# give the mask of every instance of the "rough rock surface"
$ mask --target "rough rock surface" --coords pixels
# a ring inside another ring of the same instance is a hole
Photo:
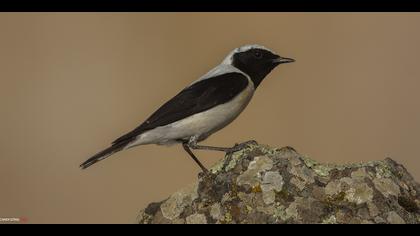
[[[173,194],[167,199],[161,202],[149,204],[138,216],[138,223],[181,223],[194,224],[217,223],[361,223],[390,223],[395,224],[420,222],[420,186],[406,170],[403,166],[388,158],[382,161],[345,165],[322,164],[297,153],[293,148],[287,147],[276,149],[261,145],[251,145],[244,149],[227,156],[210,169],[211,174],[207,175],[200,174],[198,182]]]

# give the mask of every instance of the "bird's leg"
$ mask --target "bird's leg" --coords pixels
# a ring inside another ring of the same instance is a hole
[[[192,158],[199,166],[203,171],[204,173],[208,173],[209,172],[204,166],[192,152],[189,147],[188,142],[183,142],[182,144],[184,149]]]
[[[209,150],[214,151],[229,152],[231,148],[223,147],[206,146],[198,145],[197,142],[197,138],[198,137],[195,136],[191,137],[187,144],[188,146],[189,147],[195,150]]]
[[[196,145],[189,145],[190,148],[197,150],[203,150],[218,151],[225,152],[227,153],[232,152],[232,148],[222,147],[206,146],[200,145],[194,144]]]
[[[196,137],[195,139],[194,137],[189,140],[188,145],[191,148],[197,150],[204,150],[219,151],[227,153],[232,153],[243,149],[249,145],[254,144],[254,145],[258,143],[257,142],[253,140],[249,141],[239,144],[235,144],[234,146],[229,148],[225,147],[218,147],[210,146],[198,145],[197,142]]]

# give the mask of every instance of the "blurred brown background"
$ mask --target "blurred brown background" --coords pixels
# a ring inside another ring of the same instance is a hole
[[[420,63],[420,14],[284,13],[263,14],[253,13],[123,13],[119,14],[55,13],[1,13],[0,18],[0,105],[1,109],[0,124],[0,217],[27,217],[29,223],[134,223],[138,211],[152,201],[162,200],[176,190],[194,181],[199,170],[196,165],[179,146],[168,147],[144,146],[122,152],[84,171],[77,168],[80,163],[122,134],[136,126],[168,99],[221,61],[233,48],[250,43],[262,44],[285,56],[296,58],[296,63],[278,66],[261,85],[247,109],[234,123],[208,139],[205,143],[224,146],[251,139],[277,147],[289,145],[319,161],[341,163],[384,159],[388,155],[406,166],[416,179],[420,179],[420,153],[418,149],[420,137]],[[208,167],[222,157],[222,153],[198,152],[200,158]]]

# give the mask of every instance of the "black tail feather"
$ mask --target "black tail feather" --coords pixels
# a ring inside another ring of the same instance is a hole
[[[123,142],[122,143],[118,143],[114,144],[108,148],[96,154],[84,162],[80,165],[80,168],[85,169],[94,164],[104,159],[117,152],[122,150],[127,144],[128,143]]]

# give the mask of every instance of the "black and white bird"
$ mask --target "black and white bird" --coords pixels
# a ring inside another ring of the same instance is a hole
[[[110,147],[96,154],[79,166],[84,169],[99,161],[104,159],[115,153],[135,146],[148,144],[169,145],[178,143],[182,144],[186,152],[190,155],[203,171],[207,173],[207,169],[203,166],[190,149],[196,149],[220,151],[229,153],[241,149],[241,144],[230,148],[197,145],[212,134],[228,125],[241,113],[248,104],[257,88],[265,77],[279,64],[294,62],[291,58],[282,57],[265,47],[258,45],[247,45],[235,49],[217,66],[200,78],[192,83],[163,105],[144,122],[133,130],[115,140]]]

